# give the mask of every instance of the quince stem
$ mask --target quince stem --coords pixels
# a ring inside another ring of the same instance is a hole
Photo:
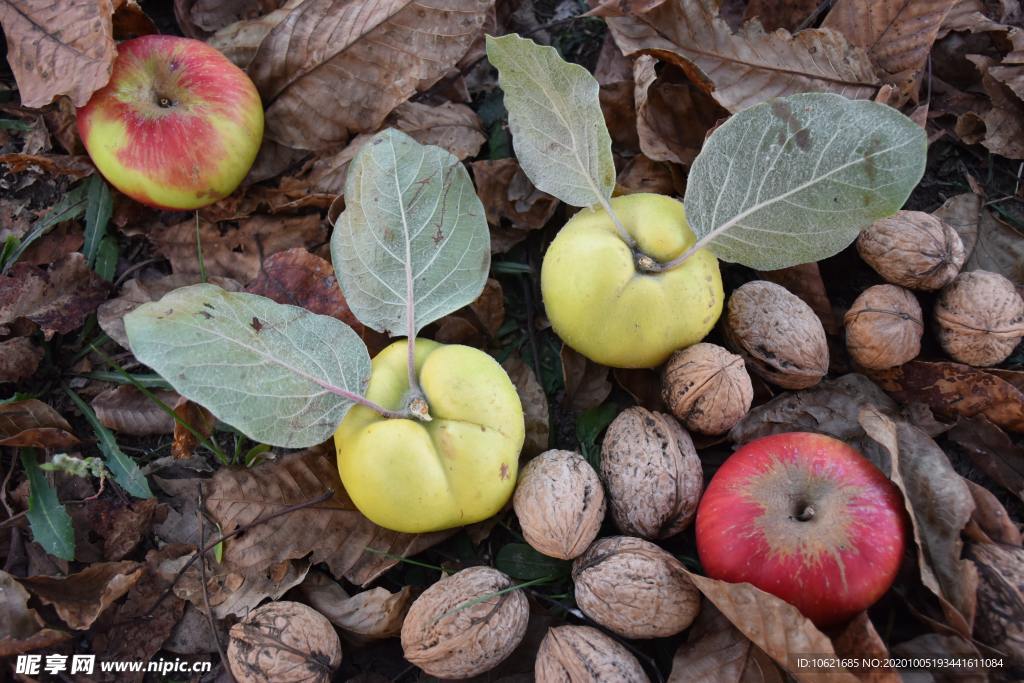
[[[611,219],[619,236],[631,249],[635,250],[637,246],[636,242],[626,229],[612,208],[609,201],[602,195],[598,194],[598,198],[601,204]]]

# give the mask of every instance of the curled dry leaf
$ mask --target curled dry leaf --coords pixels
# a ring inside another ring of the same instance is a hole
[[[126,435],[143,436],[172,433],[175,428],[175,422],[159,405],[149,399],[138,389],[131,385],[123,385],[100,392],[91,402],[91,406],[101,424],[110,429]],[[169,406],[173,406],[180,398],[176,392],[165,390],[150,390],[155,396]]]
[[[518,646],[526,632],[529,616],[529,604],[520,590],[507,590],[514,587],[510,578],[496,569],[481,566],[468,568],[438,581],[420,595],[409,610],[401,631],[401,641],[405,658],[431,675],[443,678],[469,678],[494,668]]]
[[[68,95],[76,107],[84,106],[95,91],[103,87],[109,81],[116,52],[110,20],[113,10],[110,0],[78,0],[57,4],[41,0],[11,0],[0,5],[0,19],[7,41],[9,62],[16,79],[22,106],[36,108],[44,106],[60,95]]]
[[[999,364],[1010,355],[1024,336],[1024,301],[1012,282],[997,273],[978,270],[961,274],[943,290],[936,304],[934,314],[938,327],[938,337],[943,349],[956,360],[970,365],[984,367]]]
[[[83,254],[75,252],[55,261],[47,270],[19,262],[5,275],[0,275],[0,324],[9,324],[21,318],[26,318],[38,324],[47,340],[57,333],[65,334],[79,328],[106,298],[110,285],[97,275],[88,265]]]
[[[931,291],[944,287],[960,272],[965,260],[964,245],[957,232],[952,227],[933,215],[915,211],[899,211],[894,215],[875,222],[860,234],[856,242],[859,255],[888,282],[911,289]]]
[[[868,57],[862,50],[852,47],[840,33],[826,29],[808,29],[792,35],[782,31],[767,34],[758,23],[745,24],[736,34],[718,14],[718,3],[713,0],[652,3],[637,9],[634,16],[614,18],[620,3],[608,2],[596,13],[611,14],[607,24],[625,55],[652,54],[679,67],[729,112],[738,112],[772,97],[815,91],[837,93],[852,99],[869,98],[875,94],[877,79]]]
[[[549,410],[547,396],[531,368],[517,356],[510,356],[501,364],[517,389],[523,409],[526,433],[523,449],[523,456],[531,457],[548,449],[550,435]]]
[[[439,81],[468,50],[481,31],[492,4],[489,0],[434,0],[410,3],[403,0],[378,0],[367,6],[338,0],[309,0],[289,7],[286,14],[262,39],[247,69],[260,92],[266,111],[266,136],[280,143],[300,149],[320,150],[345,143],[354,134],[376,130],[394,107]],[[307,115],[312,108],[318,116]]]
[[[178,460],[190,459],[201,441],[192,430],[207,438],[212,435],[216,426],[216,419],[210,411],[200,405],[189,400],[184,397],[178,397],[172,405],[176,416],[193,429],[187,428],[176,420],[172,420],[173,424],[173,439],[171,447],[172,457]]]
[[[212,224],[201,220],[200,237],[206,269],[211,276],[230,277],[246,284],[259,276],[261,260],[280,251],[296,247],[312,248],[327,242],[327,232],[318,214],[282,217],[258,215],[239,221],[236,225],[222,223]],[[199,273],[200,269],[197,257],[195,219],[191,218],[180,223],[147,234],[157,251],[169,260],[175,273]]]
[[[52,605],[62,620],[71,628],[77,630],[87,630],[102,613],[139,581],[143,573],[142,567],[137,562],[113,562],[109,563],[96,563],[77,573],[64,577],[35,576],[20,580],[21,584],[45,604]]]
[[[491,232],[491,253],[504,253],[527,237],[530,231],[540,229],[550,220],[559,204],[557,199],[537,189],[523,172],[515,158],[475,161],[470,164],[477,193],[482,200]]]
[[[358,512],[344,491],[337,470],[333,444],[293,454],[246,469],[221,468],[209,482],[206,498],[207,510],[224,533],[288,506],[310,501],[330,488],[335,495],[321,503],[291,513],[270,524],[262,524],[225,543],[222,567],[225,572],[257,570],[311,554],[313,563],[325,562],[336,577],[344,576],[355,584],[366,584],[398,562],[398,558],[417,553],[447,537],[451,532],[414,535],[389,531],[373,524]]]
[[[608,491],[613,519],[624,533],[654,539],[666,538],[684,530],[692,523],[703,486],[703,474],[700,460],[689,434],[671,416],[632,406],[621,412],[609,426],[602,444],[600,470]]]
[[[996,496],[988,489],[970,480],[964,479],[972,495],[975,505],[970,524],[972,528],[976,528],[980,533],[974,535],[968,534],[965,528],[965,534],[979,542],[992,543],[1000,543],[1020,547],[1023,541],[1021,533],[1005,508]]]
[[[961,239],[965,256],[967,260],[972,256],[978,237],[980,220],[983,209],[981,197],[973,192],[969,192],[953,196],[931,214],[953,229]]]
[[[65,176],[74,180],[79,180],[95,173],[96,169],[91,162],[88,157],[53,154],[15,154],[0,154],[0,165],[7,165],[12,173],[22,173],[27,172],[44,173],[57,176]]]
[[[299,590],[305,601],[322,614],[337,627],[348,634],[363,638],[374,639],[397,637],[400,633],[406,613],[413,600],[412,586],[404,586],[398,593],[392,593],[384,588],[378,587],[349,596],[340,584],[322,572],[312,571],[300,586]]]
[[[513,505],[525,539],[534,549],[543,554],[561,559],[572,559],[582,554],[597,536],[604,518],[606,507],[605,495],[598,475],[581,455],[572,451],[550,450],[530,460],[521,471],[513,498]]]
[[[267,604],[253,611],[242,621],[231,628],[227,656],[231,671],[238,683],[262,683],[266,681],[285,683],[327,683],[342,661],[341,643],[330,622],[314,609],[297,602],[280,601]]]
[[[199,275],[190,273],[177,273],[169,275],[160,274],[153,271],[145,271],[137,277],[127,281],[122,287],[117,297],[101,304],[97,311],[97,321],[104,332],[124,348],[130,348],[124,328],[123,317],[143,304],[161,299],[164,295],[176,289],[199,282]],[[210,277],[209,282],[230,291],[240,291],[241,285],[237,282],[228,278]]]
[[[37,399],[26,399],[0,405],[0,445],[5,446],[28,447],[51,449],[66,449],[74,446],[80,442],[72,433],[70,424],[50,406]]]
[[[720,434],[732,428],[749,411],[753,398],[753,387],[742,358],[716,345],[702,342],[673,354],[664,369],[663,397],[673,414],[691,430],[710,435]]]
[[[989,477],[1022,500],[1024,500],[1024,448],[1015,444],[1006,433],[982,414],[975,417],[960,419],[949,432],[949,437],[952,442],[958,445],[971,461]]]
[[[742,633],[712,604],[705,601],[696,620],[688,633],[686,641],[680,645],[673,658],[671,672],[668,683],[785,683],[785,674],[771,658]]]
[[[841,658],[866,660],[875,659],[884,662],[889,656],[889,650],[872,623],[867,612],[861,612],[837,633],[832,638],[836,654]],[[854,672],[864,683],[901,683],[902,677],[892,668],[880,666],[872,669],[859,668]]]
[[[987,543],[967,545],[966,556],[976,565],[980,578],[978,589],[978,612],[975,628],[975,636],[987,645],[1007,654],[1017,667],[1024,666],[1024,548]]]
[[[646,683],[649,679],[638,661],[628,649],[597,629],[587,626],[566,625],[549,629],[540,646],[535,664],[535,680],[539,683],[567,683],[573,681],[618,681],[624,683]]]
[[[149,533],[158,505],[156,498],[125,502],[115,499],[102,498],[91,502],[86,506],[77,507],[70,512],[75,521],[84,520],[90,532],[103,538],[103,558],[109,561],[121,560],[136,549],[144,537]]]
[[[0,342],[0,383],[16,383],[33,376],[44,354],[43,349],[32,342],[31,337],[15,337]]]
[[[910,515],[918,551],[918,562],[922,581],[939,599],[950,625],[964,636],[969,636],[975,612],[975,591],[978,579],[977,571],[969,561],[960,559],[962,550],[961,531],[970,519],[974,508],[973,498],[964,480],[953,468],[943,450],[922,431],[900,420],[896,421],[869,407],[861,411],[860,421],[867,434],[889,453],[892,463],[891,478],[904,494],[905,504]]]
[[[916,360],[896,368],[871,373],[873,379],[896,400],[904,404],[917,402],[926,404],[938,415],[972,417],[980,414],[1001,428],[1024,433],[1024,393],[1014,385],[991,372],[952,362],[929,362]]]
[[[577,604],[586,615],[601,625],[626,638],[654,638],[675,635],[694,622],[700,607],[699,595],[681,562],[657,545],[641,539],[625,536],[601,538],[574,562],[572,572]]]
[[[924,326],[921,308],[914,294],[908,290],[895,285],[877,285],[868,288],[858,296],[844,317],[847,349],[855,362],[862,367],[883,369],[901,365],[915,358],[920,352]]]
[[[780,28],[795,33],[813,14],[820,4],[817,0],[751,0],[747,5],[743,20],[748,21],[756,18],[768,32]]]
[[[1018,285],[1024,284],[1024,237],[1021,232],[993,215],[989,210],[983,209],[979,212],[977,231],[977,242],[965,266],[965,270],[983,270],[999,273]]]
[[[818,383],[828,370],[829,355],[826,336],[821,321],[806,303],[781,286],[762,280],[747,283],[735,290],[729,298],[725,327],[728,342],[745,360],[751,369],[769,381],[788,389],[804,389]]]
[[[608,378],[609,369],[588,359],[563,343],[560,355],[565,388],[563,404],[574,410],[583,411],[601,405],[611,393],[612,385]]]
[[[8,657],[25,652],[54,646],[58,643],[71,638],[71,634],[44,627],[45,623],[36,611],[28,607],[29,594],[14,577],[0,569],[0,596],[4,597],[0,603],[0,657]]]

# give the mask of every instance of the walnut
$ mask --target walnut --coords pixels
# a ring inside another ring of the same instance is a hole
[[[858,296],[845,316],[846,344],[851,357],[860,366],[870,369],[885,369],[901,365],[913,359],[920,353],[923,330],[922,310],[914,294],[908,290],[895,285],[877,285],[868,288]]]
[[[754,396],[750,377],[745,368],[743,358],[719,346],[708,343],[700,343],[674,353],[666,365],[663,381],[663,398],[673,413],[689,430],[711,435],[724,433],[730,429],[748,412]]]
[[[701,463],[689,434],[669,415],[649,411],[641,407],[631,407],[621,412],[609,426],[602,445],[601,476],[607,487],[613,519],[623,533],[650,538],[665,538],[683,531],[693,520],[703,485],[703,473]]]
[[[945,351],[956,360],[969,365],[984,367],[999,364],[1011,354],[1024,335],[1024,301],[1008,279],[996,273],[978,270],[962,273],[942,291],[934,309],[940,343]]]
[[[405,658],[431,676],[454,679],[469,678],[494,668],[517,647],[525,635],[529,614],[527,599],[520,590],[491,595],[512,587],[512,579],[496,569],[480,566],[466,569],[442,579],[425,590],[410,607],[401,631],[401,641]]]
[[[681,561],[651,542],[628,536],[601,538],[574,562],[572,572],[577,604],[584,613],[599,624],[626,638],[652,638],[670,636],[680,632],[691,624],[699,611],[700,594],[687,575]]]
[[[965,250],[961,239],[952,227],[930,214],[914,211],[899,211],[894,215],[877,221],[861,233],[857,241],[857,248],[861,258],[890,283],[917,290],[937,290],[949,283],[959,272],[965,262]]]
[[[827,372],[829,359],[826,336],[820,320],[806,303],[783,287],[766,281],[754,281],[743,285],[733,292],[729,300],[725,328],[726,337],[730,345],[740,354],[751,369],[772,383],[787,389],[803,389],[817,384]]]
[[[966,555],[977,566],[979,578],[977,595],[978,603],[975,626],[975,636],[984,643],[1006,653],[1017,666],[1024,666],[1024,549],[1008,545],[986,543],[968,545]]]
[[[550,450],[529,461],[521,472],[513,499],[513,505],[526,541],[540,553],[562,559],[572,559],[582,554],[597,536],[606,512],[606,500],[601,482],[596,472],[582,456],[571,451]]]
[[[571,683],[575,681],[614,681],[626,683],[646,683],[649,679],[638,661],[625,646],[593,627],[568,625],[550,628],[540,644],[535,665],[535,679],[537,683]]]
[[[341,644],[337,634],[328,619],[313,609],[301,603],[286,601],[270,602],[249,613],[245,619],[230,629],[230,638],[226,655],[231,672],[239,683],[262,683],[266,681],[289,683],[329,681],[342,660]]]

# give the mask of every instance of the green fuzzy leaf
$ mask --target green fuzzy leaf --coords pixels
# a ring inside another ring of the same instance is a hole
[[[495,559],[496,568],[513,578],[521,580],[533,580],[548,577],[568,576],[571,568],[571,563],[567,561],[545,556],[527,544],[523,543],[510,543],[502,546]]]
[[[153,494],[149,487],[145,476],[133,459],[128,456],[120,449],[112,432],[99,421],[91,407],[69,388],[66,393],[89,423],[97,437],[100,450],[104,455],[106,466],[116,482],[129,494],[138,498],[152,498]]]
[[[56,492],[45,477],[37,462],[35,452],[29,448],[21,451],[21,461],[29,483],[29,509],[27,515],[34,540],[48,553],[66,561],[74,561],[74,534],[71,520],[64,506],[58,499]]]
[[[174,290],[159,301],[145,304],[124,317],[126,332],[135,357],[165,378],[179,393],[209,409],[220,420],[231,425],[255,441],[288,448],[315,446],[330,437],[357,397],[364,391],[370,376],[370,357],[360,337],[348,326],[338,320],[252,294],[229,292],[211,284],[198,284]]]
[[[490,262],[490,237],[484,211],[465,167],[452,155],[439,147],[422,145],[398,130],[388,129],[377,134],[359,150],[348,171],[345,195],[346,208],[339,218],[331,242],[332,258],[349,307],[361,322],[378,331],[398,335],[408,335],[410,315],[414,334],[430,323],[475,301],[485,285]]]
[[[924,173],[927,144],[925,132],[910,119],[890,107],[868,101],[850,100],[836,94],[808,93],[771,100],[735,114],[711,134],[689,172],[684,202],[688,220],[698,238],[698,247],[709,247],[719,258],[762,271],[821,260],[847,247],[867,225],[900,209]]]
[[[599,102],[599,83],[585,68],[564,61],[553,47],[539,46],[531,40],[511,34],[497,38],[487,35],[486,44],[488,59],[498,70],[516,155],[523,170],[537,188],[573,206],[584,207],[606,202],[611,196],[616,178],[610,137]]]

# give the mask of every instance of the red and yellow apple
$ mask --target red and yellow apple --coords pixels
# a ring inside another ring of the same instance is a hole
[[[729,457],[713,477],[699,505],[696,522],[697,551],[707,576],[735,583],[747,582],[792,604],[820,627],[843,622],[872,605],[889,589],[899,569],[905,546],[906,525],[904,504],[899,490],[885,475],[851,446],[826,435],[795,432],[767,436],[746,444]]]
[[[148,35],[120,43],[110,82],[77,111],[77,126],[86,149],[102,175],[119,190],[138,201],[157,208],[181,210],[200,208],[227,196],[236,189],[250,169],[261,144],[264,121],[260,96],[249,77],[217,50],[200,41],[172,36]]]

